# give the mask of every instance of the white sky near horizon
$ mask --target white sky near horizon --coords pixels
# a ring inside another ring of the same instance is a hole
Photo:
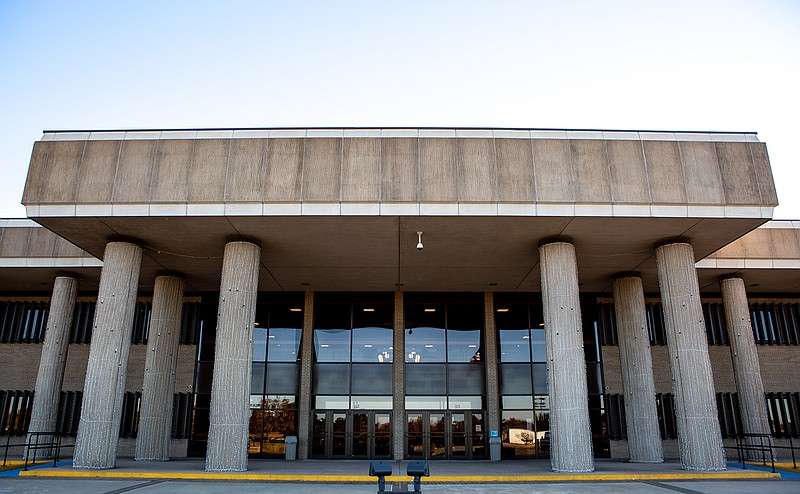
[[[756,131],[767,145],[781,205],[775,211],[775,219],[800,219],[800,146],[800,1],[445,1],[153,1],[0,1],[0,217],[25,217],[21,199],[32,145],[44,129],[198,128],[203,127],[430,127],[506,127]]]

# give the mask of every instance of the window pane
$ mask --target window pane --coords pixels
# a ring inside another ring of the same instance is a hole
[[[530,327],[528,317],[528,306],[521,304],[504,304],[498,301],[495,305],[496,310],[495,315],[495,320],[496,328],[500,330],[522,329],[526,329]]]
[[[268,324],[270,328],[292,328],[299,329],[303,327],[303,321],[304,295],[300,294],[297,299],[297,302],[293,304],[269,304],[269,320]]]
[[[547,368],[546,364],[533,364],[533,394],[548,394],[547,379]]]
[[[500,362],[530,362],[530,333],[528,329],[516,329],[512,330],[499,330],[500,348]]]
[[[481,334],[480,330],[475,329],[471,330],[455,330],[449,329],[447,332],[447,346],[448,350],[447,359],[448,362],[481,362],[480,346]]]
[[[411,304],[406,306],[405,317],[406,315],[406,329],[414,329],[424,327],[428,327],[445,328],[445,308],[444,304]]]
[[[458,330],[479,330],[484,328],[484,309],[483,304],[452,304],[447,304],[447,328]]]
[[[446,410],[447,400],[445,396],[406,396],[405,400],[406,402],[406,410]]]
[[[546,362],[546,354],[545,333],[544,329],[535,329],[531,329],[531,334],[533,362]]]
[[[251,394],[263,394],[264,390],[265,364],[263,363],[252,363],[251,390]]]
[[[296,395],[267,395],[265,401],[264,407],[270,409],[292,409],[296,408]]]
[[[422,364],[418,365],[407,365],[405,369],[406,379],[406,393],[417,395],[442,395],[446,394],[446,373],[444,364]]]
[[[316,362],[350,362],[350,329],[316,329],[314,333]]]
[[[392,393],[392,384],[393,380],[392,369],[392,365],[384,364],[352,364],[352,394],[375,395],[386,395]]]
[[[389,329],[393,329],[394,317],[394,306],[391,304],[382,304],[356,304],[353,308],[353,328],[364,327],[375,327]]]
[[[298,391],[299,364],[293,363],[269,363],[267,366],[267,375],[266,388],[265,392],[268,394],[296,394]]]
[[[444,328],[424,327],[409,329],[406,334],[406,357],[405,361],[408,363],[418,363],[445,362],[445,332]]]
[[[302,330],[297,328],[270,328],[268,339],[268,361],[273,362],[296,362],[298,359]]]
[[[353,409],[376,410],[391,410],[393,401],[391,396],[352,396],[351,399]]]
[[[500,394],[504,395],[511,394],[532,394],[531,371],[530,364],[500,364]]]
[[[483,395],[485,387],[484,366],[482,363],[469,363],[467,364],[448,364],[448,374],[449,394],[459,393],[457,394]]]
[[[267,340],[267,332],[266,328],[256,327],[254,330],[254,342],[253,361],[262,362],[266,360]]]
[[[483,407],[483,401],[482,396],[449,396],[449,408],[453,410],[465,409],[481,410]]]
[[[502,409],[533,409],[533,396],[502,396]]]
[[[318,395],[346,395],[350,393],[350,364],[315,364],[313,376],[313,394]]]
[[[587,363],[587,383],[588,393],[601,393],[603,388],[602,383],[602,376],[600,366],[601,364]]]
[[[368,362],[372,363],[381,362],[392,362],[393,343],[392,339],[393,335],[392,329],[381,328],[377,327],[359,327],[353,329],[352,358],[352,362]]]
[[[315,409],[349,409],[349,396],[339,396],[319,395],[315,397]]]

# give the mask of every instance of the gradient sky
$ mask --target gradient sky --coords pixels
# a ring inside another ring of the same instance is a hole
[[[165,1],[67,1],[0,0],[0,217],[24,217],[20,203],[32,145],[44,129],[85,129],[319,126],[448,126],[755,131],[768,146],[780,202],[775,219],[800,219],[800,6],[798,1],[464,1]]]

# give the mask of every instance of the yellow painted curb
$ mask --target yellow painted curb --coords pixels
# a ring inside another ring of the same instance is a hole
[[[0,471],[12,470],[13,469],[22,468],[26,465],[24,460],[7,460],[5,465],[0,465]],[[42,460],[34,462],[28,462],[28,466],[41,465],[41,464],[52,463],[52,460],[40,461]]]
[[[38,469],[20,472],[20,476],[31,477],[111,478],[168,479],[242,480],[263,481],[374,483],[377,479],[368,476],[354,475],[261,474],[247,473],[179,472],[137,472],[115,471],[58,470]],[[495,476],[433,476],[425,479],[426,482],[450,483],[524,482],[569,481],[626,481],[659,480],[729,479],[758,479],[781,478],[779,473],[745,471],[741,472],[707,472],[618,474],[606,473],[519,475]],[[389,477],[389,481],[401,481],[412,477],[395,476]]]

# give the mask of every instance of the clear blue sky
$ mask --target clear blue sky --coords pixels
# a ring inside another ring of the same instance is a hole
[[[461,126],[758,131],[769,150],[781,205],[774,217],[800,219],[800,2],[796,1],[459,1],[190,1],[0,1],[0,217],[24,217],[20,201],[32,144],[44,129],[76,129],[293,126]]]

